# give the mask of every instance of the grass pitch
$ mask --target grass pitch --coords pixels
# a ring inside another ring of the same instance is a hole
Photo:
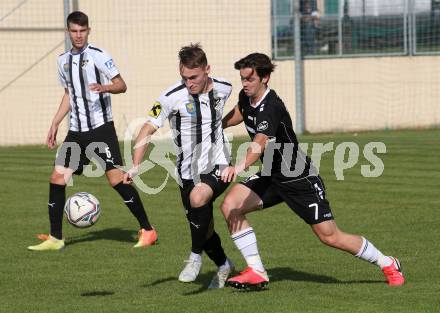
[[[301,141],[327,143],[356,142],[360,148],[359,162],[351,169],[344,171],[345,181],[337,180],[334,170],[334,151],[324,154],[320,167],[327,189],[327,194],[338,224],[345,231],[364,235],[382,251],[400,257],[406,277],[406,284],[398,289],[388,287],[380,270],[343,252],[328,248],[319,243],[308,227],[285,204],[248,215],[257,235],[261,255],[271,280],[269,290],[261,292],[238,292],[230,289],[210,290],[205,289],[216,269],[206,256],[198,282],[188,284],[178,283],[177,277],[190,250],[189,229],[184,216],[176,183],[170,180],[160,193],[153,195],[141,194],[150,219],[159,233],[159,244],[143,250],[133,250],[138,225],[117,194],[107,183],[105,177],[95,178],[75,177],[73,186],[68,188],[67,195],[80,191],[88,191],[100,199],[103,210],[99,222],[90,229],[76,229],[64,222],[64,229],[67,245],[64,251],[42,253],[27,251],[26,246],[38,243],[33,234],[48,231],[47,200],[48,182],[55,153],[42,146],[29,146],[0,148],[0,197],[2,242],[0,249],[0,312],[199,312],[439,312],[440,277],[437,264],[440,220],[438,199],[440,175],[440,130],[373,132],[357,134],[313,135],[301,137]],[[385,166],[383,174],[375,179],[361,176],[361,166],[370,164],[361,155],[366,142],[385,142],[387,154],[378,154]],[[216,228],[222,239],[226,252],[240,270],[245,264],[229,237],[220,212],[215,209]],[[159,186],[167,173],[158,166],[141,177],[151,186]],[[217,208],[222,198],[215,203]]]

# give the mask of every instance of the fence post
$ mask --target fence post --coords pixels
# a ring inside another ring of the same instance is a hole
[[[295,97],[296,105],[295,132],[298,134],[303,134],[305,129],[304,102],[304,73],[302,56],[301,51],[301,19],[300,4],[300,0],[293,0],[294,28],[294,51],[295,73]]]
[[[79,0],[72,0],[72,11],[78,11],[79,9]]]
[[[409,21],[408,17],[409,15],[408,4],[408,0],[405,0],[404,6],[403,25],[403,35],[404,47],[404,51],[405,55],[410,55],[410,52],[408,42],[409,34],[408,30],[409,26]]]
[[[338,14],[338,34],[339,56],[342,56],[343,52],[343,33],[342,20],[344,15],[344,11],[345,1],[343,0],[339,0],[338,3],[338,9],[339,7]]]
[[[409,39],[408,41],[409,45],[408,46],[409,51],[409,55],[416,55],[417,51],[416,46],[416,33],[415,24],[416,26],[415,19],[414,8],[415,8],[413,0],[407,0],[408,4],[408,26],[407,24],[408,30]]]
[[[64,10],[63,23],[64,27],[67,27],[67,25],[65,25],[68,14],[69,16],[70,10],[70,0],[64,0]],[[65,51],[67,51],[71,49],[71,43],[67,34],[65,33],[64,37],[65,47]]]

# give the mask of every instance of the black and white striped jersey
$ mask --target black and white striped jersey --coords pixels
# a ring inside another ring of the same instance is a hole
[[[291,118],[283,102],[277,95],[274,90],[268,89],[261,100],[254,107],[250,105],[250,98],[241,90],[239,97],[238,106],[243,118],[244,123],[249,135],[253,140],[256,134],[260,133],[268,136],[269,140],[264,153],[261,157],[263,164],[263,171],[264,175],[281,174],[292,179],[318,175],[318,171],[309,158],[300,148],[296,135],[293,129]]]
[[[59,80],[62,86],[69,89],[70,103],[71,108],[70,113],[69,129],[73,131],[78,131],[82,132],[97,128],[107,122],[112,121],[112,117],[110,93],[99,94],[91,91],[88,85],[93,83],[104,84],[108,84],[110,80],[119,74],[119,72],[113,61],[112,57],[105,51],[88,44],[82,51],[75,53],[68,51],[58,57],[58,74]]]
[[[154,125],[159,128],[163,126],[165,119],[169,120],[176,149],[177,160],[176,165],[177,174],[179,178],[195,180],[198,175],[212,171],[215,165],[228,165],[230,161],[230,147],[223,133],[222,120],[224,106],[232,91],[232,84],[222,79],[210,78],[213,82],[213,89],[207,94],[191,95],[181,80],[170,87],[157,99],[149,113],[148,120]]]

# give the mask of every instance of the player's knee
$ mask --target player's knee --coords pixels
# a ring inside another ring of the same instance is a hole
[[[50,177],[50,183],[59,185],[64,184],[64,179],[63,175],[60,175],[56,173],[52,173]]]
[[[113,187],[117,185],[123,181],[123,172],[120,170],[116,169],[112,169],[112,170],[106,172],[106,176],[109,184],[110,184],[111,187]]]
[[[122,180],[116,179],[108,179],[108,182],[111,187],[114,187],[120,183],[121,183]]]
[[[328,234],[319,234],[318,236],[321,242],[328,246],[338,248],[339,246],[339,239],[337,233],[335,232],[336,233]]]
[[[191,207],[196,208],[198,208],[204,206],[208,201],[208,199],[206,199],[205,195],[201,193],[191,193],[190,198],[190,203]]]
[[[51,175],[50,178],[50,183],[59,185],[63,185],[67,184],[67,180],[71,179],[69,178],[71,177],[67,175],[69,174],[59,172],[59,171],[54,170]]]
[[[223,201],[220,207],[221,211],[226,219],[227,219],[230,214],[230,212],[232,209],[233,208],[232,201],[231,202],[227,196]]]
[[[221,210],[227,222],[230,222],[233,218],[234,220],[234,216],[241,215],[241,205],[238,203],[233,199],[229,197],[226,197],[222,203],[221,206]]]

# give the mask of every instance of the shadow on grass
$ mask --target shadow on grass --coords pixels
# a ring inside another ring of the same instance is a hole
[[[184,296],[188,296],[200,294],[200,293],[209,291],[208,286],[215,273],[216,272],[210,271],[212,272],[203,273],[199,274],[195,282],[189,283],[185,283],[179,282],[177,277],[171,276],[151,282],[152,283],[144,284],[142,287],[146,288],[156,286],[164,283],[173,282],[183,287],[187,286],[188,291],[181,294]],[[191,289],[198,286],[195,290],[189,290]]]
[[[99,240],[109,240],[123,242],[129,242],[135,244],[136,231],[120,229],[121,228],[111,228],[98,231],[90,231],[83,235],[79,236],[72,237],[66,240],[66,245],[71,245],[83,242]]]
[[[285,281],[287,280],[292,281],[296,281],[313,282],[327,284],[368,284],[385,283],[385,281],[379,280],[356,280],[342,281],[333,277],[328,276],[324,275],[320,275],[299,271],[293,269],[288,267],[281,267],[277,268],[272,268],[267,270],[271,282],[281,281]]]
[[[342,281],[330,276],[314,274],[295,270],[288,267],[279,267],[277,268],[272,268],[267,270],[271,282],[286,281],[295,281],[310,282],[324,284],[384,284],[385,282],[381,280],[356,280]],[[153,282],[145,284],[141,287],[147,288],[152,287],[166,283],[172,282],[179,285],[188,287],[188,291],[181,294],[184,296],[190,296],[200,294],[200,293],[210,291],[208,288],[210,282],[215,273],[214,271],[199,274],[195,282],[189,283],[183,283],[179,282],[177,277],[171,276],[153,281]],[[189,290],[196,286],[198,286],[198,288],[194,290]]]
[[[177,281],[177,277],[170,277],[172,276],[165,278],[157,280],[153,282],[148,284],[145,284],[141,287],[145,287],[145,288],[154,286],[162,284],[168,282],[173,281]]]
[[[115,293],[112,291],[108,291],[102,290],[104,291],[95,291],[85,292],[81,293],[81,296],[86,297],[104,296],[114,295],[113,294]]]

